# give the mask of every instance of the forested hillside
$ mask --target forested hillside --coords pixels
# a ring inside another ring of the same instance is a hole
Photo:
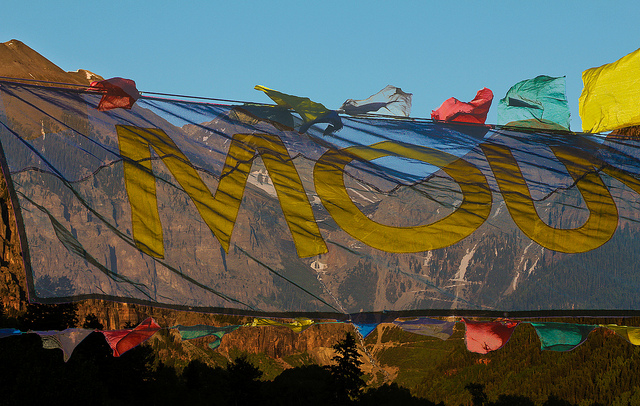
[[[521,322],[505,348],[483,355],[467,351],[464,342],[464,324],[458,323],[458,328],[453,336],[445,341],[413,335],[396,328],[384,328],[381,339],[380,350],[374,352],[382,365],[395,365],[398,369],[397,383],[410,388],[415,395],[448,405],[471,404],[471,396],[464,386],[474,383],[483,385],[490,401],[497,401],[500,395],[516,395],[528,398],[536,404],[541,405],[550,397],[556,397],[578,405],[615,405],[640,404],[640,377],[637,373],[640,367],[640,349],[604,328],[595,329],[584,344],[569,352],[540,351],[540,339],[531,325]],[[552,320],[557,321],[590,324],[619,324],[638,325],[639,319],[586,319]],[[377,333],[373,333],[366,340],[372,346],[378,340]]]

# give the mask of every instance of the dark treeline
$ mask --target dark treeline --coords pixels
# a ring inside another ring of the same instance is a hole
[[[366,388],[355,338],[349,334],[333,346],[337,353],[331,366],[306,365],[288,369],[271,380],[264,379],[263,373],[243,354],[221,366],[211,366],[200,360],[192,360],[183,368],[166,365],[158,357],[151,345],[141,345],[118,358],[112,357],[112,352],[101,333],[93,332],[77,347],[69,361],[65,364],[60,350],[43,350],[41,338],[34,333],[0,339],[0,403],[4,405],[46,404],[141,405],[190,404],[199,405],[391,405],[456,406],[460,404],[478,406],[526,405],[563,406],[575,405],[556,393],[547,395],[543,400],[528,395],[535,385],[517,394],[507,390],[499,395],[491,391],[487,383],[509,373],[499,361],[499,357],[511,357],[519,350],[514,347],[493,360],[491,375],[469,375],[465,383],[450,384],[448,389],[465,394],[466,401],[451,403],[430,401],[439,397],[416,391],[413,395],[410,390],[393,383],[374,388]],[[34,330],[59,330],[78,325],[73,305],[44,306],[40,305],[29,305],[29,312],[19,319],[8,320],[3,318],[0,327],[16,327],[23,331]],[[443,379],[425,375],[423,382],[418,388],[424,390],[428,379],[434,385],[448,386]],[[453,353],[446,368],[462,367],[465,361]],[[94,317],[88,317],[81,327],[101,329],[99,321]],[[585,384],[574,376],[568,376],[567,386]],[[636,371],[627,370],[628,375],[636,375]],[[609,404],[591,402],[587,405]],[[447,374],[440,370],[441,378]],[[548,376],[550,380],[560,378]]]
[[[286,370],[272,380],[261,380],[263,372],[242,355],[222,366],[211,366],[200,360],[191,360],[184,369],[168,366],[158,359],[156,351],[149,345],[139,346],[116,358],[101,333],[93,332],[77,346],[68,362],[64,363],[61,351],[44,349],[40,337],[35,334],[25,334],[3,338],[0,342],[0,405],[44,404],[141,405],[254,405],[376,405],[393,404],[430,406],[436,403],[413,397],[408,389],[391,384],[366,391],[355,337],[349,334],[334,346],[336,350],[335,362],[332,366],[306,365]],[[50,306],[29,304],[26,315],[17,319],[1,319],[0,327],[11,327],[26,331],[61,330],[78,325],[74,304]],[[103,329],[96,317],[88,317],[80,327]]]
[[[336,344],[346,350],[334,366],[307,365],[286,370],[271,381],[261,380],[262,372],[243,356],[239,356],[224,367],[210,366],[199,360],[193,360],[181,371],[160,362],[151,346],[139,346],[117,358],[112,356],[112,352],[101,333],[93,332],[77,347],[68,362],[64,364],[60,350],[43,349],[40,337],[34,333],[4,338],[0,342],[0,403],[5,405],[45,404],[140,405],[174,405],[179,404],[202,405],[353,405],[436,405],[432,402],[412,397],[409,390],[393,384],[363,392],[364,383],[357,359],[351,356],[356,352],[355,339],[351,336]]]

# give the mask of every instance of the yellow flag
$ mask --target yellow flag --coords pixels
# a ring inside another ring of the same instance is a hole
[[[254,88],[264,92],[280,106],[292,109],[298,113],[304,120],[306,122],[315,120],[330,112],[325,106],[320,103],[314,102],[308,98],[290,95],[277,91],[268,88],[257,84]]]
[[[265,326],[288,327],[293,331],[299,333],[301,332],[315,323],[313,320],[300,317],[301,318],[295,318],[293,322],[285,323],[274,320],[263,318],[255,318],[251,324],[252,327]]]
[[[610,324],[602,326],[611,330],[634,345],[640,345],[640,327],[635,327],[619,326]]]
[[[582,76],[584,87],[579,100],[579,111],[582,121],[582,128],[584,132],[597,133],[636,125],[640,125],[640,48],[615,62],[598,67],[589,69],[583,72]]]

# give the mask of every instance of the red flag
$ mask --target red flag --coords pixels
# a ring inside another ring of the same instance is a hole
[[[105,92],[100,101],[97,108],[100,111],[105,111],[117,108],[131,109],[136,100],[140,97],[140,95],[133,80],[116,77],[98,82],[92,82],[90,86],[91,87]]]
[[[476,96],[470,103],[462,102],[453,97],[446,100],[442,104],[437,110],[432,111],[431,118],[435,120],[472,123],[479,124],[484,124],[493,98],[493,94],[491,90],[487,88],[483,88],[477,92]]]
[[[469,321],[462,319],[466,326],[465,337],[466,346],[469,351],[484,354],[502,348],[508,341],[519,322],[510,320],[490,322],[481,322]]]
[[[114,357],[118,357],[120,356],[129,350],[139,345],[148,339],[160,329],[160,327],[152,318],[148,318],[133,329],[129,329],[105,331],[101,331],[110,347],[112,348]]]

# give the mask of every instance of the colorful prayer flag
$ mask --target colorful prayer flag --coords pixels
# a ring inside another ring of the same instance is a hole
[[[152,318],[148,318],[133,329],[128,329],[105,331],[106,330],[99,331],[104,335],[107,342],[112,349],[114,357],[118,357],[133,348],[143,343],[157,332],[161,328]]]
[[[306,133],[309,128],[314,124],[319,123],[329,123],[329,127],[324,131],[325,135],[341,129],[343,125],[341,120],[337,113],[328,109],[323,105],[312,101],[308,98],[295,96],[276,91],[260,85],[256,85],[254,89],[263,91],[280,106],[292,109],[300,115],[304,121],[299,130],[300,133]]]
[[[63,353],[63,358],[64,362],[67,362],[72,354],[77,345],[81,343],[87,336],[96,330],[79,328],[70,328],[60,331],[33,331],[33,333],[38,334],[42,340],[43,348],[48,349],[61,349]]]
[[[640,48],[616,61],[599,67],[585,70],[582,75],[584,87],[579,100],[579,112],[582,122],[582,128],[584,132],[597,133],[631,126],[640,125],[640,74]]]
[[[243,325],[218,326],[220,327],[204,325],[186,326],[178,325],[176,327],[181,335],[181,339],[186,340],[204,337],[207,336],[214,336],[215,339],[207,345],[212,349],[216,349],[221,344],[221,340],[224,335],[234,331]]]
[[[601,326],[613,331],[618,335],[634,345],[640,345],[640,327],[620,326],[610,324]]]
[[[91,88],[105,91],[98,105],[97,110],[100,111],[106,111],[118,108],[131,109],[140,96],[140,95],[133,80],[117,77],[97,82],[92,82],[90,86]]]
[[[568,130],[570,126],[570,112],[565,93],[566,85],[565,77],[553,77],[541,75],[535,78],[521,81],[510,88],[504,98],[499,101],[497,124],[520,127]]]
[[[500,349],[508,342],[515,328],[520,322],[509,320],[488,322],[476,321],[470,321],[463,318],[462,320],[465,324],[465,342],[468,350],[472,352],[483,354]]]
[[[423,317],[412,320],[399,320],[393,321],[397,326],[406,331],[421,335],[432,336],[444,340],[448,339],[453,333],[455,322],[451,321],[447,321],[428,318]]]
[[[404,92],[400,88],[388,85],[384,89],[364,100],[359,100],[347,99],[338,110],[339,112],[351,115],[360,115],[374,113],[388,114],[397,116],[410,117],[412,101],[412,94]]]
[[[259,326],[265,326],[286,327],[297,333],[299,333],[303,331],[315,323],[312,319],[302,318],[296,318],[291,322],[282,322],[275,320],[263,318],[254,318],[252,324],[250,325],[254,327]]]
[[[363,338],[365,338],[378,327],[378,323],[353,323],[359,333],[362,337]]]
[[[396,316],[385,312],[371,314],[369,313],[354,313],[350,315],[350,321],[356,328],[362,337],[365,338],[381,323],[390,323],[395,320]]]
[[[23,333],[19,330],[14,328],[1,328],[0,331],[0,338],[3,338],[12,336],[16,335],[20,335]]]
[[[459,122],[479,124],[484,124],[493,99],[493,92],[487,88],[483,88],[477,92],[476,96],[471,102],[462,102],[457,99],[452,97],[444,101],[440,107],[436,110],[432,111],[431,116],[433,120],[452,122]]]
[[[544,323],[532,322],[531,324],[535,329],[540,339],[542,350],[561,351],[569,351],[574,349],[578,346],[585,342],[590,332],[598,326],[590,325],[567,323]]]

